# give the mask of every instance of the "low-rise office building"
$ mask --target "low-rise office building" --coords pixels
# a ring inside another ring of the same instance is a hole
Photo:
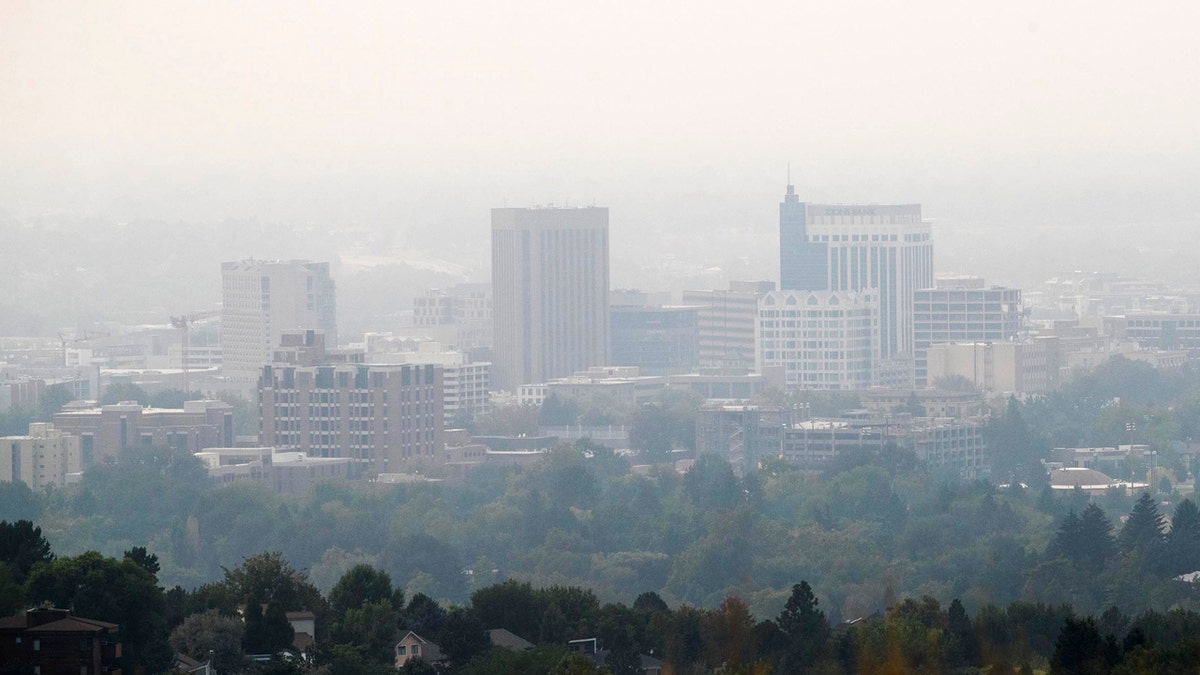
[[[81,401],[68,404],[63,411],[52,416],[54,427],[64,433],[79,436],[84,466],[118,458],[125,449],[136,447],[172,447],[194,453],[212,447],[228,447],[234,445],[233,409],[228,403],[216,400],[185,401],[183,408],[173,409],[142,407],[138,402],[125,402],[97,407],[93,402]]]

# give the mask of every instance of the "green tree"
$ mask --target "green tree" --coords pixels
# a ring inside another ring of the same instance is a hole
[[[949,665],[953,667],[966,667],[976,664],[979,654],[978,638],[973,624],[959,599],[955,598],[947,609],[946,624],[947,660]]]
[[[328,600],[335,619],[342,616],[351,609],[364,606],[369,603],[378,603],[386,600],[391,602],[394,607],[404,607],[403,591],[393,588],[390,576],[386,573],[366,564],[359,564],[347,571],[339,580],[330,592]]]
[[[150,554],[145,547],[137,546],[124,553],[124,558],[133,562],[151,574],[156,576],[160,570],[160,566],[157,555]]]
[[[1164,517],[1159,513],[1156,501],[1145,491],[1136,502],[1118,537],[1118,542],[1123,553],[1136,553],[1145,562],[1153,561],[1160,553],[1164,540],[1163,532],[1165,525]]]
[[[184,403],[189,400],[197,400],[203,398],[202,392],[194,391],[186,392],[179,389],[167,389],[152,394],[149,398],[149,405],[157,408],[180,409],[184,407]]]
[[[448,612],[444,623],[435,641],[448,661],[455,667],[464,665],[477,655],[487,650],[491,644],[485,626],[470,608],[454,607]]]
[[[673,422],[670,412],[655,403],[646,403],[635,410],[629,433],[630,446],[637,451],[644,462],[664,462],[669,458],[674,445]]]
[[[735,508],[741,501],[742,490],[729,462],[719,455],[707,453],[701,454],[685,474],[683,480],[685,492],[695,506],[702,510]]]
[[[802,580],[799,584],[793,585],[790,595],[782,611],[775,622],[784,637],[785,645],[781,669],[785,671],[799,672],[812,667],[824,652],[831,630],[823,611],[818,607],[819,602],[808,582]]]
[[[203,660],[212,657],[214,668],[221,672],[239,672],[245,668],[246,662],[241,649],[244,630],[244,623],[236,618],[223,615],[216,610],[209,610],[202,613],[190,615],[170,633],[170,645],[175,651],[183,653],[193,658]]]
[[[471,597],[471,606],[481,621],[489,628],[504,628],[526,639],[536,639],[540,632],[539,627],[546,608],[529,583],[510,579],[501,583],[476,590]]]
[[[42,515],[43,508],[37,496],[27,484],[19,481],[0,481],[0,513],[11,522],[22,520],[35,521]]]
[[[1089,617],[1079,619],[1068,617],[1056,640],[1054,653],[1051,659],[1051,673],[1055,675],[1099,675],[1110,671],[1116,660],[1111,647],[1107,647],[1093,619]]]
[[[1169,574],[1178,575],[1200,570],[1200,510],[1191,499],[1184,499],[1177,505],[1171,520],[1171,527],[1166,537],[1165,548],[1165,556]]]
[[[150,397],[146,391],[136,384],[125,382],[114,382],[105,387],[98,402],[101,406],[133,401],[142,405],[149,405]]]
[[[41,527],[36,527],[28,520],[19,520],[14,522],[0,521],[0,563],[7,565],[14,581],[19,584],[23,584],[36,564],[53,561],[55,557],[47,540],[43,537]]]
[[[546,398],[539,411],[538,424],[542,426],[567,426],[576,424],[579,416],[578,404],[571,398],[564,399],[555,394],[550,394]]]
[[[390,600],[386,599],[370,602],[346,611],[340,625],[340,629],[336,637],[339,642],[360,647],[365,658],[375,663],[386,664],[392,662],[394,646],[398,640],[399,613]]]
[[[224,570],[224,583],[240,601],[248,605],[255,601],[260,604],[276,604],[285,612],[290,611],[308,610],[317,613],[326,610],[326,603],[320,593],[308,580],[305,574],[294,569],[279,552],[265,552],[245,558],[237,568]]]
[[[164,672],[170,667],[171,654],[165,617],[165,601],[154,576],[130,559],[118,561],[95,552],[88,552],[75,557],[62,558],[34,567],[27,584],[27,596],[34,602],[48,601],[59,607],[70,607],[80,616],[121,624],[122,629],[123,660],[130,669],[144,668],[149,672]]]
[[[50,421],[54,415],[61,411],[64,405],[72,401],[74,397],[70,390],[66,384],[55,384],[47,387],[39,402],[37,416],[40,421]]]
[[[1015,397],[1010,397],[1007,403],[1003,414],[992,418],[985,429],[984,435],[988,451],[993,464],[993,474],[1001,480],[1008,482],[1025,482],[1031,484],[1045,484],[1045,472],[1039,461],[1042,453],[1038,443],[1026,424],[1021,411],[1021,407]]]
[[[1070,554],[1072,559],[1094,570],[1102,568],[1116,554],[1116,543],[1112,535],[1113,525],[1101,508],[1093,503],[1087,506],[1079,517],[1078,537]]]
[[[242,645],[246,652],[254,654],[273,654],[291,646],[294,640],[294,630],[286,617],[286,611],[277,603],[272,602],[265,605],[253,600],[246,605],[243,615],[245,626]]]

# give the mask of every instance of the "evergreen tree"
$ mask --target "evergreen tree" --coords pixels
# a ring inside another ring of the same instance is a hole
[[[1060,523],[1059,528],[1047,552],[1053,557],[1062,557],[1074,560],[1081,547],[1081,530],[1080,519],[1074,510],[1070,510]]]
[[[1172,518],[1170,531],[1167,533],[1165,542],[1167,570],[1170,575],[1184,574],[1200,570],[1200,510],[1191,499],[1185,499],[1177,505]]]
[[[806,580],[792,587],[792,592],[776,622],[780,630],[787,637],[781,672],[798,672],[812,667],[823,653],[831,631],[823,611],[818,608],[819,602]]]
[[[51,551],[50,543],[43,537],[41,527],[35,527],[30,520],[18,520],[14,522],[0,521],[0,562],[7,565],[14,581],[19,584],[24,582],[36,563],[53,561],[55,557]]]
[[[1158,560],[1164,540],[1163,532],[1165,524],[1163,516],[1159,513],[1156,501],[1147,493],[1143,493],[1136,502],[1118,537],[1121,552],[1125,554],[1136,553],[1144,565]]]
[[[1002,480],[1011,482],[1032,481],[1046,473],[1039,464],[1040,454],[1034,436],[1029,430],[1022,416],[1020,404],[1014,397],[1010,397],[1003,415],[995,417],[985,429],[985,436],[995,475]]]
[[[1104,640],[1091,616],[1080,620],[1070,616],[1057,637],[1050,672],[1054,675],[1087,675],[1105,673],[1112,664],[1106,664]]]
[[[947,611],[946,633],[950,644],[947,650],[947,660],[950,666],[964,667],[974,665],[978,657],[978,639],[972,622],[960,600],[955,598],[951,603]]]
[[[1078,549],[1074,558],[1086,566],[1097,570],[1103,567],[1116,554],[1116,543],[1113,537],[1113,525],[1101,508],[1094,503],[1087,506],[1079,517],[1079,534]]]

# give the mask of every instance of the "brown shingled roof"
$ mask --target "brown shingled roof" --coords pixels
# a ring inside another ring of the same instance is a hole
[[[95,632],[114,631],[119,628],[118,624],[72,616],[67,618],[51,622],[27,629],[26,632]]]

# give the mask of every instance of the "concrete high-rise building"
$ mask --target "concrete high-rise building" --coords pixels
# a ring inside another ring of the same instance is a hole
[[[36,492],[49,485],[64,486],[68,475],[81,472],[86,467],[83,463],[80,437],[64,433],[49,423],[30,423],[28,435],[20,436],[0,437],[0,481],[24,482]]]
[[[355,473],[374,475],[437,462],[443,428],[443,370],[435,366],[406,364],[376,365],[338,363],[307,366],[281,364],[263,367],[258,387],[258,400],[260,408],[260,445],[301,452],[311,457],[341,457],[355,460]]]
[[[781,290],[800,290],[859,291],[876,288],[879,307],[879,366],[886,368],[888,360],[911,358],[913,349],[913,302],[915,290],[933,287],[933,252],[930,224],[922,221],[920,204],[882,205],[847,205],[802,203],[794,191],[794,186],[788,185],[784,201],[780,206]]]
[[[498,208],[492,210],[492,264],[494,307],[494,382],[497,388],[515,391],[519,385],[545,381],[609,363],[610,338],[608,209],[599,207],[577,208]]]
[[[916,385],[922,387],[929,385],[927,358],[927,351],[931,345],[947,343],[980,343],[1012,341],[1021,330],[1022,320],[1021,291],[1017,289],[985,286],[983,279],[976,277],[938,277],[933,288],[916,290],[914,305],[914,360]]]
[[[257,381],[263,366],[271,363],[273,350],[279,343],[284,331],[310,329],[323,331],[327,346],[336,346],[335,286],[330,276],[328,263],[295,260],[287,261],[251,260],[222,263],[223,299],[221,341],[223,357],[222,371],[233,383],[252,388]]]
[[[781,368],[784,372],[785,388],[790,391],[814,389],[839,390],[866,389],[872,385],[874,355],[878,352],[878,301],[873,291],[777,291],[766,294],[760,302],[757,332],[756,368],[760,373],[772,368]]]
[[[699,363],[701,367],[751,370],[754,366],[755,344],[755,328],[758,318],[758,301],[767,293],[775,290],[774,281],[731,281],[729,290],[683,290],[683,305],[697,306],[698,310],[699,342]]]

